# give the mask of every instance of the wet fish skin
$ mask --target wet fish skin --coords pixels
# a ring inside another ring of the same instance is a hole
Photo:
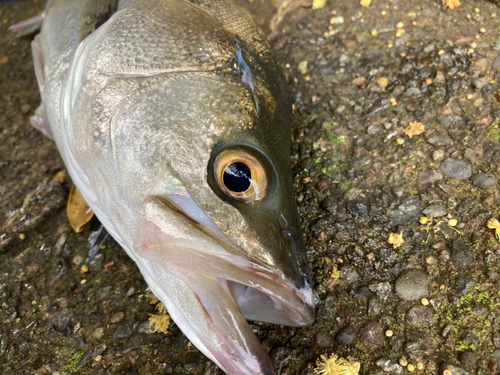
[[[273,365],[244,318],[297,326],[311,324],[314,318],[314,300],[293,193],[289,161],[291,106],[285,80],[266,42],[248,17],[227,0],[157,0],[120,1],[117,13],[80,42],[82,31],[81,17],[86,17],[84,25],[94,24],[88,14],[82,15],[82,2],[75,0],[52,0],[46,10],[41,35],[34,40],[34,58],[41,94],[54,139],[76,186],[106,228],[136,262],[153,292],[162,300],[174,320],[193,343],[228,374],[273,374]],[[249,203],[232,198],[221,189],[214,171],[219,156],[228,150],[254,157],[267,178],[267,191],[262,199]]]

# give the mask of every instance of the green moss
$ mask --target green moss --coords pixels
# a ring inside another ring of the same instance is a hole
[[[499,141],[500,139],[500,117],[496,119],[491,126],[490,130],[488,133],[488,138],[495,141]]]
[[[76,372],[78,371],[77,366],[82,357],[84,353],[82,352],[78,352],[78,351],[74,353],[73,354],[66,363],[63,367],[66,370],[70,372]]]

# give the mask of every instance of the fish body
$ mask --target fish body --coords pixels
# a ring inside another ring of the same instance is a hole
[[[315,297],[311,286],[293,193],[289,158],[291,107],[285,80],[266,42],[250,19],[228,0],[149,0],[107,1],[99,11],[92,11],[95,1],[51,0],[46,8],[41,32],[33,43],[34,63],[45,113],[51,128],[43,124],[56,143],[74,183],[106,229],[136,262],[150,288],[165,305],[173,319],[194,345],[228,374],[275,374],[272,362],[247,324],[246,319],[293,326],[305,326],[313,322]]]

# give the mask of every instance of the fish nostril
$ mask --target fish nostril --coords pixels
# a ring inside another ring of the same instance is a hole
[[[292,236],[291,232],[287,230],[283,230],[282,229],[281,234],[283,238],[283,239],[287,240],[291,238]]]

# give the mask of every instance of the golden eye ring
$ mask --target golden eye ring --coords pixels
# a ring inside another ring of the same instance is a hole
[[[215,179],[219,187],[224,193],[233,198],[248,203],[260,200],[266,195],[267,189],[267,177],[263,165],[256,157],[245,150],[237,149],[228,149],[221,152],[216,158],[214,162],[214,171]]]

